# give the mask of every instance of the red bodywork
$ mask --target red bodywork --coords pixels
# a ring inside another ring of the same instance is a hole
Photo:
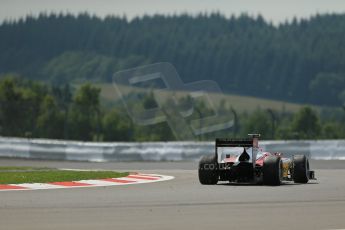
[[[275,153],[273,154],[269,152],[263,152],[263,154],[259,157],[258,157],[256,161],[256,165],[261,166],[263,166],[264,159],[269,156],[272,155],[282,156],[281,155],[281,153]],[[224,159],[225,163],[235,163],[236,161],[238,156],[231,156],[228,158]]]

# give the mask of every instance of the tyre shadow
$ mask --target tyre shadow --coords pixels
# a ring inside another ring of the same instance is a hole
[[[255,183],[242,183],[228,182],[226,183],[219,183],[216,185],[221,186],[225,186],[242,187],[240,186],[255,187],[261,186],[270,187],[278,187],[274,185],[267,185]],[[292,186],[309,185],[316,185],[320,183],[316,182],[309,182],[306,184],[299,183],[287,182],[284,182],[278,186]]]

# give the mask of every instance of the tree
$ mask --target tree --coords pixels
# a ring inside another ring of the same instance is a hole
[[[295,114],[292,123],[292,132],[295,132],[297,137],[299,138],[306,139],[312,139],[316,138],[320,135],[321,131],[320,121],[319,120],[318,116],[315,111],[314,111],[309,107],[303,107]]]
[[[344,136],[344,127],[343,127],[338,124],[334,122],[326,122],[322,127],[322,138],[327,139],[336,139],[343,138]]]
[[[24,134],[25,119],[24,115],[25,113],[24,100],[22,95],[17,86],[17,81],[14,77],[10,77],[3,79],[0,83],[0,114],[1,130],[1,134],[5,136],[23,136]]]
[[[172,132],[170,127],[169,127],[168,123],[164,122],[161,122],[163,123],[159,123],[150,125],[138,125],[134,127],[134,137],[136,141],[170,141],[175,140],[175,139]]]
[[[92,139],[97,138],[100,133],[100,104],[99,99],[100,89],[95,87],[90,84],[83,84],[78,90],[75,95],[73,100],[72,107],[69,117],[69,123],[70,137],[73,139],[87,141],[94,140]]]
[[[345,76],[341,74],[331,73],[320,73],[310,82],[310,86],[309,87],[311,94],[311,101],[315,102],[319,104],[328,105],[340,105],[342,104],[343,94],[345,87]]]
[[[1,108],[0,115],[0,119],[2,130],[3,135],[10,136],[35,136],[36,128],[36,120],[39,113],[40,104],[43,98],[46,94],[46,87],[39,83],[30,81],[26,81],[15,76],[9,76],[0,81],[0,104]]]
[[[0,73],[16,72],[34,80],[41,80],[58,84],[91,81],[111,81],[112,73],[138,66],[162,61],[171,63],[176,67],[184,82],[190,82],[213,78],[226,92],[304,103],[340,105],[338,97],[344,98],[345,85],[338,82],[344,82],[345,64],[345,46],[341,45],[345,36],[345,14],[328,14],[316,16],[306,20],[295,20],[275,26],[260,17],[251,17],[247,15],[235,16],[228,18],[220,14],[210,14],[170,16],[159,15],[135,18],[129,22],[125,17],[108,17],[104,20],[87,14],[76,15],[48,14],[37,17],[28,17],[17,21],[5,22],[0,25]]]
[[[272,124],[271,120],[267,112],[257,109],[259,110],[257,110],[250,114],[244,125],[244,129],[245,131],[243,135],[245,135],[251,133],[259,133],[263,139],[272,138],[271,136]]]
[[[118,110],[114,109],[109,112],[105,114],[102,120],[103,141],[128,141],[133,140],[132,138],[133,128],[132,123],[128,117],[122,114],[120,114]]]
[[[38,137],[42,138],[63,139],[64,137],[64,115],[59,109],[55,100],[51,95],[47,95],[44,99],[42,103],[40,111],[40,115],[38,116],[36,126],[37,124],[37,133]]]

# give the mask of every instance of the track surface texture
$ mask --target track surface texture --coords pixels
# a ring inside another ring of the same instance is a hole
[[[91,163],[0,159],[0,165],[40,166],[65,168],[96,169],[109,169],[147,173],[155,173],[175,176],[175,180],[149,184],[108,187],[66,189],[60,190],[17,191],[1,193],[0,200],[0,217],[1,229],[5,230],[38,229],[50,230],[69,229],[81,230],[96,229],[115,229],[128,230],[139,229],[143,230],[186,229],[326,229],[340,229],[345,228],[345,161],[311,161],[311,167],[315,169],[318,180],[305,185],[289,183],[277,187],[246,185],[230,185],[226,184],[211,186],[200,185],[197,176],[197,162],[175,163],[171,162],[155,163]]]

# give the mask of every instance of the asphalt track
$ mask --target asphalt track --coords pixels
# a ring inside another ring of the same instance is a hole
[[[72,168],[114,169],[118,170],[165,174],[175,176],[174,180],[163,182],[148,184],[108,187],[88,188],[79,188],[55,190],[17,191],[0,192],[0,230],[42,229],[46,230],[73,229],[79,230],[98,229],[120,230],[135,229],[149,230],[180,229],[325,229],[340,229],[345,228],[345,161],[312,161],[311,164],[316,170],[317,181],[304,185],[288,183],[279,187],[244,185],[231,185],[201,186],[197,180],[196,162],[174,163],[91,163],[0,159],[0,165],[41,166]]]

